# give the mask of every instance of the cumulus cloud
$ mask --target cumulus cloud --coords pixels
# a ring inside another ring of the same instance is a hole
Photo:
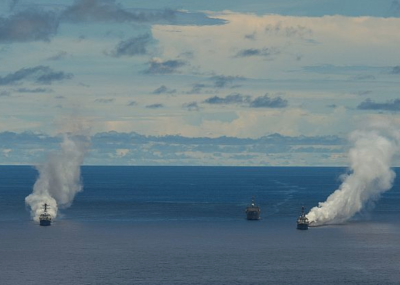
[[[47,41],[56,34],[59,24],[58,16],[53,12],[47,12],[34,9],[25,11],[14,14],[7,18],[0,18],[0,42],[16,42],[39,41]]]
[[[111,98],[98,98],[100,99],[96,99],[94,102],[98,103],[102,103],[106,104],[111,103],[115,101],[115,99]]]
[[[236,57],[245,57],[260,56],[267,57],[279,54],[280,52],[280,51],[274,48],[265,48],[261,49],[244,49],[239,51],[235,56]]]
[[[253,108],[284,108],[288,106],[288,101],[278,96],[279,97],[271,98],[267,95],[269,94],[264,94],[266,95],[262,96],[256,98],[251,102],[249,106]]]
[[[9,97],[11,94],[9,91],[3,90],[1,91],[0,92],[0,97]]]
[[[210,78],[213,82],[214,80],[214,87],[219,88],[231,87],[235,87],[234,83],[240,80],[244,80],[244,78],[239,76],[229,76],[217,75]]]
[[[364,96],[372,93],[372,91],[368,90],[360,90],[362,91],[357,91],[353,93],[353,94],[361,96]]]
[[[182,109],[183,108],[189,111],[199,111],[200,109],[200,107],[199,107],[197,102],[189,102],[191,103],[186,103],[182,105]]]
[[[197,94],[201,93],[203,88],[207,87],[207,85],[205,84],[199,83],[197,83],[193,85],[191,90],[185,93],[190,94]]]
[[[67,56],[67,52],[63,51],[61,51],[56,54],[47,58],[47,60],[51,61],[55,61],[60,60],[66,57]]]
[[[168,88],[164,85],[161,86],[152,92],[154,94],[172,94],[176,93],[176,89],[172,89]]]
[[[270,98],[267,93],[263,96],[257,97],[253,99],[248,95],[244,95],[237,93],[235,94],[231,94],[225,97],[221,97],[215,96],[209,98],[203,101],[204,103],[218,105],[238,104],[245,105],[252,108],[284,108],[288,106],[288,101],[280,97]]]
[[[14,8],[18,5],[19,1],[20,0],[11,0],[9,5],[10,11],[14,10]]]
[[[66,79],[70,79],[72,78],[72,74],[67,74],[63,72],[47,72],[42,75],[39,76],[36,80],[37,83],[46,84],[50,84],[54,81],[60,81]]]
[[[143,10],[133,11],[129,11],[125,9],[114,0],[76,0],[73,4],[65,10],[61,18],[66,21],[75,22],[134,22],[141,23],[163,21],[172,21],[175,17],[176,11],[167,9],[159,11]]]
[[[162,60],[158,58],[155,58],[151,59],[149,68],[147,70],[143,71],[148,74],[165,74],[176,73],[180,67],[187,65],[187,62],[182,60],[172,60],[162,61]]]
[[[44,88],[36,88],[32,89],[26,88],[18,88],[16,91],[20,93],[46,93],[53,92],[53,90],[52,89]]]
[[[195,57],[194,52],[192,51],[183,51],[185,52],[181,52],[178,56],[178,58],[184,58],[190,60],[190,59],[194,59]]]
[[[241,104],[250,102],[250,96],[246,95],[238,94],[231,94],[223,98],[221,97],[216,96],[208,98],[209,99],[204,100],[204,103],[212,104],[216,105],[220,105],[225,104],[223,105],[230,104]]]
[[[390,16],[400,16],[400,2],[396,0],[394,2],[393,0],[389,9],[389,12]]]
[[[256,32],[254,32],[250,34],[246,34],[244,37],[244,38],[250,40],[254,40],[252,41],[256,40]]]
[[[147,105],[146,108],[153,109],[163,108],[164,106],[164,105],[160,103],[156,103],[156,104]]]
[[[149,10],[143,9],[126,9],[120,5],[114,0],[75,0],[73,4],[61,11],[45,11],[38,8],[28,9],[12,14],[8,17],[0,17],[0,42],[9,42],[46,41],[50,40],[57,32],[61,21],[62,22],[78,23],[85,22],[119,22],[142,23],[161,23],[176,24],[188,22],[183,16],[187,14],[187,18],[196,17],[198,23],[211,24],[220,24],[226,22],[222,20],[208,17],[203,13],[189,13],[168,9]],[[126,42],[121,42],[117,49],[117,54],[122,53],[125,47],[127,51],[125,55],[130,54],[129,50],[135,50],[134,43]],[[11,0],[10,5],[10,11],[13,11],[19,0]],[[136,46],[137,51],[141,50],[140,46]],[[176,18],[179,13],[180,17]],[[186,24],[194,24],[190,22]]]
[[[345,140],[336,136],[322,136],[310,137],[302,135],[297,137],[272,134],[257,138],[240,138],[228,136],[212,137],[207,136],[195,137],[176,135],[145,135],[134,132],[121,132],[112,131],[94,134],[91,139],[92,145],[92,151],[87,163],[95,165],[113,165],[120,163],[130,165],[134,163],[140,165],[154,164],[156,162],[171,165],[211,165],[223,163],[227,165],[238,165],[238,160],[243,159],[241,165],[263,165],[267,160],[260,160],[248,159],[252,157],[264,158],[266,153],[273,153],[274,161],[268,160],[268,164],[281,165],[286,161],[290,161],[293,166],[302,159],[302,155],[306,152],[329,158],[333,155],[341,155],[344,149]],[[44,134],[29,132],[16,133],[10,132],[0,132],[0,149],[6,150],[13,149],[13,156],[7,159],[3,157],[3,162],[11,164],[22,159],[33,163],[43,156],[43,150],[55,149],[60,141],[60,137],[54,137]],[[325,161],[335,165],[343,162],[330,159]],[[27,150],[26,144],[32,146]],[[316,162],[309,161],[310,165]],[[295,155],[300,152],[300,156]],[[212,157],[209,161],[207,157]]]
[[[357,107],[357,109],[362,110],[373,110],[392,111],[396,112],[400,111],[400,99],[389,100],[384,103],[379,103],[375,102],[370,99],[366,99],[366,100],[360,103]]]
[[[294,37],[303,38],[307,37],[312,36],[313,33],[312,30],[306,27],[301,25],[291,26],[285,26],[280,22],[276,24],[270,24],[265,27],[265,31],[267,34],[271,34],[288,37]]]
[[[393,74],[400,74],[400,66],[397,66],[393,67],[390,73]]]
[[[144,34],[137,37],[133,37],[126,40],[121,41],[114,49],[111,53],[112,56],[118,57],[123,56],[127,56],[144,55],[148,53],[147,48],[149,44],[150,44],[152,39],[150,35],[148,34]]]
[[[353,76],[349,79],[356,80],[375,80],[376,78],[375,76],[366,74],[361,74]]]
[[[72,79],[72,74],[59,71],[55,71],[47,66],[37,66],[35,67],[27,68],[23,68],[13,73],[11,73],[3,77],[0,77],[0,85],[8,85],[17,83],[23,80],[31,80],[37,83],[44,84],[50,84],[54,81],[58,81],[66,79]]]

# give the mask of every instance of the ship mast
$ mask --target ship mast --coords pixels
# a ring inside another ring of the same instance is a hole
[[[44,206],[44,212],[47,213],[47,210],[48,206],[46,202],[43,206]]]

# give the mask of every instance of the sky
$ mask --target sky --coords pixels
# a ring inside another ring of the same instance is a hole
[[[89,124],[92,147],[84,163],[98,165],[224,165],[263,166],[347,166],[348,135],[371,120],[386,118],[397,121],[400,108],[400,1],[386,0],[238,0],[222,1],[156,0],[148,1],[108,0],[10,0],[0,2],[0,164],[38,164],[49,150],[57,149],[59,142],[60,122],[79,117]]]

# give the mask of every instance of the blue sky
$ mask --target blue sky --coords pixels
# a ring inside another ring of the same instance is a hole
[[[91,125],[92,149],[86,160],[86,164],[162,165],[346,165],[347,137],[350,132],[363,126],[366,121],[387,117],[396,121],[400,106],[400,1],[344,0],[264,1],[115,1],[111,0],[35,1],[1,1],[0,8],[0,150],[1,164],[36,164],[49,148],[56,148],[59,122],[78,115]]]

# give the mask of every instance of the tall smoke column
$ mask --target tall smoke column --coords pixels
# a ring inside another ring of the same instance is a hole
[[[354,147],[349,152],[349,157],[351,165],[349,174],[343,176],[343,182],[337,190],[329,196],[325,202],[320,202],[318,206],[311,209],[307,216],[312,226],[345,222],[361,210],[370,202],[376,202],[379,198],[381,194],[391,188],[396,175],[391,169],[391,164],[393,157],[399,149],[400,134],[392,123],[387,120],[378,120],[369,126],[368,130],[353,132],[350,136],[350,141],[354,143]]]
[[[62,135],[63,139],[60,145],[60,149],[49,154],[45,163],[36,167],[39,173],[39,176],[33,187],[33,192],[25,198],[25,203],[31,207],[31,216],[35,221],[39,221],[39,216],[43,211],[43,204],[47,203],[50,207],[48,211],[53,219],[57,217],[58,208],[67,208],[71,205],[76,194],[82,190],[80,167],[83,163],[84,157],[89,148],[90,143],[89,138],[84,131],[76,131],[73,133],[69,132]]]

